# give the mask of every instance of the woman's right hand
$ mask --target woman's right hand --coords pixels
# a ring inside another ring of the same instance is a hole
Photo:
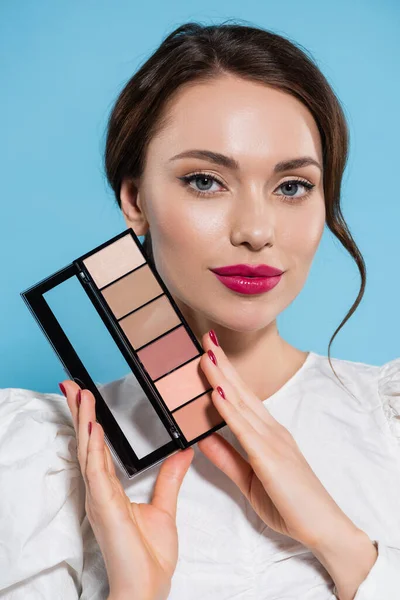
[[[178,492],[194,455],[193,448],[187,448],[165,459],[161,466],[154,488],[151,504],[130,502],[116,474],[110,451],[104,440],[103,428],[96,421],[94,395],[88,390],[81,390],[72,379],[60,383],[60,389],[64,388],[76,432],[78,458],[86,489],[85,509],[105,562],[110,590],[109,600],[165,600],[168,596],[178,557],[178,541],[176,525],[176,512]]]

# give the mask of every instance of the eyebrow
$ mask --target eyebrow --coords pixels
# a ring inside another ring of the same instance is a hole
[[[220,153],[207,150],[194,149],[192,150],[185,151],[174,156],[169,160],[172,161],[182,158],[197,158],[209,161],[233,170],[239,170],[239,163],[233,158]],[[322,167],[316,160],[308,156],[285,160],[277,163],[274,168],[274,173],[280,173],[285,171],[312,165],[317,166],[322,172]]]

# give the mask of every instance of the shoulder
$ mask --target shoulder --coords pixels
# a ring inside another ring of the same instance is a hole
[[[49,503],[65,502],[65,497],[74,492],[80,497],[82,491],[80,480],[80,469],[76,451],[77,447],[75,433],[71,416],[65,398],[61,395],[17,388],[0,389],[0,442],[2,457],[2,488],[10,495],[9,500],[18,493],[22,495],[17,502],[23,503],[25,499],[37,494],[38,504],[46,497]]]
[[[381,365],[377,365],[335,358],[330,358],[333,367],[344,386],[337,379],[329,363],[328,356],[316,355],[311,371],[320,376],[331,380],[333,385],[337,386],[349,394],[353,401],[368,411],[383,411],[386,422],[389,426],[391,432],[400,443],[400,357],[395,358]]]
[[[390,428],[397,441],[400,443],[400,356],[387,362],[379,367],[377,386],[378,388],[378,394],[387,420]]]
[[[314,358],[311,362],[308,371],[308,378],[320,380],[324,384],[324,388],[335,389],[336,392],[341,391],[348,394],[358,404],[368,404],[368,400],[373,396],[379,377],[381,367],[367,363],[338,358],[331,357],[329,362],[328,356],[318,354],[314,353]]]
[[[76,454],[76,439],[72,421],[65,398],[61,395],[17,388],[0,389],[0,419],[1,479],[0,514],[10,513],[12,506],[12,514],[21,520],[23,527],[15,527],[15,518],[3,520],[0,525],[0,538],[6,540],[10,568],[0,573],[0,590],[16,582],[22,584],[35,574],[38,590],[42,584],[38,574],[44,573],[51,581],[65,577],[65,585],[71,585],[69,572],[52,574],[51,569],[67,560],[74,560],[78,572],[81,559],[81,534],[80,525],[84,515],[84,487]],[[46,550],[54,546],[54,540],[58,540],[55,554]],[[66,598],[74,598],[77,592],[66,592]],[[37,557],[32,567],[31,556]],[[27,549],[21,555],[21,548]]]
[[[68,471],[69,476],[78,474],[79,468],[76,457],[76,439],[71,415],[64,397],[54,393],[44,393],[26,389],[16,388],[1,388],[0,393],[0,443],[2,447],[2,458],[8,457],[6,462],[8,466],[14,465],[16,471],[22,471],[46,466],[49,471],[56,464],[62,470]],[[14,474],[10,470],[10,477]]]
[[[26,428],[29,438],[33,443],[36,433],[39,437],[38,443],[44,443],[50,434],[53,438],[55,432],[59,430],[60,425],[64,426],[64,433],[74,435],[72,419],[65,398],[59,394],[38,392],[33,390],[18,388],[0,388],[0,432],[8,429],[11,436],[20,436]]]

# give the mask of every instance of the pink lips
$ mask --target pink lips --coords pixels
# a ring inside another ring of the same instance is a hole
[[[269,291],[278,284],[281,278],[283,271],[267,265],[253,265],[240,264],[236,265],[231,265],[224,267],[220,267],[212,270],[216,276],[225,286],[234,291],[245,294],[257,294]]]

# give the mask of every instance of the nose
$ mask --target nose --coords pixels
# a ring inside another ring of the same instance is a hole
[[[275,230],[275,218],[273,208],[268,202],[266,197],[260,192],[253,191],[252,193],[242,194],[235,205],[231,215],[231,243],[235,246],[246,245],[251,249],[256,251],[261,249],[267,245],[272,246],[274,242]]]

